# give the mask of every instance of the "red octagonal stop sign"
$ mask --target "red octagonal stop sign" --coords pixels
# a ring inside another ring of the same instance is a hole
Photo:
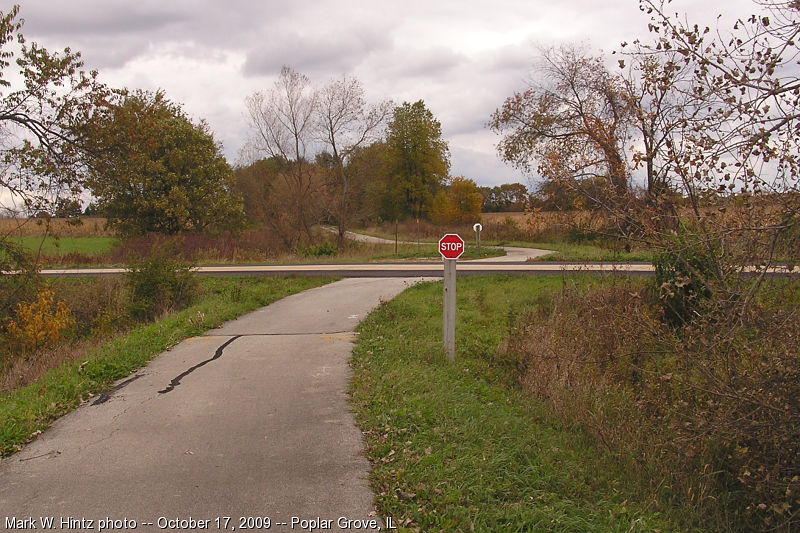
[[[458,259],[463,254],[465,247],[464,240],[457,234],[445,234],[439,241],[439,249],[440,253],[444,259]]]

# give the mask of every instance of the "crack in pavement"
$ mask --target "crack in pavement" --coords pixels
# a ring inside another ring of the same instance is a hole
[[[199,368],[215,360],[220,358],[223,354],[225,348],[232,343],[244,335],[235,335],[229,339],[219,347],[217,349],[212,357],[195,365],[171,380],[170,384],[164,389],[157,392],[160,394],[165,394],[171,392],[175,387],[179,385],[182,379]]]
[[[219,347],[211,358],[201,362],[195,365],[171,380],[170,384],[164,389],[157,392],[160,394],[165,394],[170,392],[176,388],[180,383],[182,379],[194,371],[211,362],[218,359],[223,355],[224,349],[238,339],[243,337],[266,336],[288,336],[331,335],[354,334],[352,330],[344,331],[326,332],[320,333],[321,332],[284,333],[264,333],[238,334],[233,336]]]
[[[295,336],[318,335],[338,335],[355,333],[351,330],[341,330],[343,331],[327,332],[263,333],[241,334],[235,335],[219,346],[212,357],[193,366],[184,372],[172,379],[167,387],[157,392],[160,394],[165,394],[170,392],[181,383],[182,379],[194,371],[211,362],[218,359],[223,355],[225,348],[241,337],[264,336]],[[99,397],[90,404],[96,406],[107,402],[117,392],[127,385],[146,374],[137,374],[98,396]]]
[[[330,335],[354,333],[354,330],[340,330],[342,331],[322,332],[300,332],[278,333],[244,333],[236,335],[239,337],[272,336],[302,336],[325,335]],[[225,336],[220,334],[213,334],[211,335],[203,335],[204,337]]]
[[[102,404],[106,402],[110,399],[112,395],[127,385],[143,376],[145,374],[138,374],[120,383],[116,386],[108,391],[104,392],[98,396],[98,398],[93,401],[91,405],[96,406]]]

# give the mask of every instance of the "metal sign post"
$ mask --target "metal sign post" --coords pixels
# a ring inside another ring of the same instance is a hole
[[[480,248],[481,244],[480,243],[480,234],[482,230],[482,226],[480,223],[476,223],[475,225],[474,223],[473,230],[475,231],[476,235],[476,242],[477,248]]]
[[[446,351],[448,359],[452,361],[455,357],[455,333],[456,311],[456,281],[457,273],[456,264],[457,260],[463,253],[465,248],[463,239],[458,234],[446,234],[439,241],[439,251],[443,258],[444,266],[443,322],[443,345]]]

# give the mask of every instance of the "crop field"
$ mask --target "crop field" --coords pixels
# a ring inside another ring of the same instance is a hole
[[[106,219],[98,217],[83,217],[75,219],[67,219],[53,218],[49,219],[37,218],[22,219],[8,218],[0,219],[0,237],[6,236],[11,237],[30,237],[47,235],[61,237],[110,237],[114,236],[113,232],[106,228]]]

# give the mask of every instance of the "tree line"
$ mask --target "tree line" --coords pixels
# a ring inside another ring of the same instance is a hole
[[[227,161],[207,122],[194,120],[162,91],[111,88],[100,82],[97,71],[86,72],[80,54],[69,49],[54,53],[24,39],[18,5],[0,16],[0,85],[5,90],[0,101],[0,121],[3,137],[0,200],[5,215],[57,214],[70,216],[80,212],[82,198],[92,197],[87,211],[107,218],[108,225],[127,237],[151,233],[173,234],[185,232],[236,231],[248,224],[264,224],[277,233],[290,249],[313,238],[313,228],[325,221],[339,226],[339,239],[355,221],[378,217],[388,220],[425,216],[445,222],[478,217],[482,201],[473,180],[450,176],[450,155],[438,121],[422,101],[397,105],[387,100],[369,104],[359,80],[344,75],[317,89],[306,76],[285,66],[271,90],[254,92],[246,101],[251,137],[235,170]],[[3,238],[5,249],[13,245]]]

